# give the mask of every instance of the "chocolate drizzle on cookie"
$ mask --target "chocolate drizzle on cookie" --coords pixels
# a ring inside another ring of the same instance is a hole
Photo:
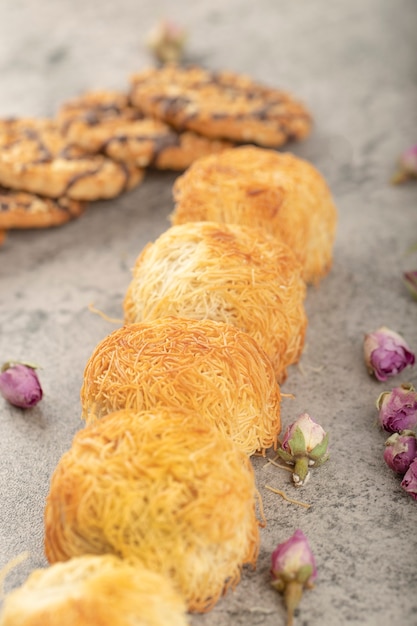
[[[152,155],[149,159],[148,166],[152,167],[156,165],[159,157],[167,149],[180,146],[180,139],[178,134],[173,132],[162,133],[164,134],[140,135],[117,135],[106,140],[101,147],[101,151],[107,153],[112,144],[122,144],[148,142],[152,142]]]
[[[181,95],[179,96],[161,96],[155,97],[155,101],[159,104],[164,115],[168,117],[175,116],[180,112],[181,112],[188,106],[193,103],[190,99]]]
[[[279,147],[291,138],[302,139],[309,134],[311,126],[311,118],[306,108],[289,94],[281,90],[268,87],[254,81],[248,76],[225,71],[211,72],[196,66],[183,67],[168,64],[163,67],[145,71],[132,77],[130,97],[133,103],[143,109],[146,113],[172,125],[181,132],[185,130],[193,131],[212,139],[224,139],[239,143],[252,143],[266,147]]]

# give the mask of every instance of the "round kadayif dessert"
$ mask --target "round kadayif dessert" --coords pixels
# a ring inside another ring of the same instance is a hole
[[[232,325],[214,321],[170,317],[148,322],[129,324],[115,331],[103,339],[94,350],[86,365],[81,393],[82,415],[88,423],[116,410],[127,408],[136,410],[151,409],[157,406],[178,408],[186,407],[195,411],[201,420],[209,420],[225,437],[231,437],[241,450],[248,454],[275,446],[280,429],[280,391],[270,359],[253,338]]]
[[[231,324],[252,336],[270,357],[279,383],[285,380],[288,366],[298,361],[303,348],[307,321],[304,306],[306,287],[301,275],[301,267],[291,249],[262,230],[241,225],[206,222],[190,222],[167,229],[155,242],[147,244],[137,259],[133,271],[133,277],[125,295],[124,304],[125,323],[148,321],[171,315],[197,319],[210,319]]]
[[[14,590],[6,596],[0,621],[0,626],[187,626],[185,603],[181,597],[174,589],[170,581],[159,574],[149,570],[138,563],[134,566],[113,555],[85,555],[32,572],[22,586]]]
[[[254,472],[249,458],[211,425],[193,412],[158,410],[145,412],[124,410],[113,413],[79,431],[75,436],[71,447],[61,458],[52,476],[45,512],[45,552],[50,563],[85,554],[114,554],[134,564],[138,563],[170,579],[176,589],[184,597],[188,610],[198,612],[208,611],[226,590],[239,582],[243,563],[255,564],[259,548],[259,523],[256,516],[256,490]]]
[[[307,283],[318,283],[331,267],[337,217],[337,211],[330,191],[324,178],[312,164],[291,154],[252,146],[242,146],[227,150],[220,154],[197,159],[174,183],[173,192],[176,203],[171,218],[172,224],[177,225],[185,222],[206,220],[242,224],[252,227],[261,227],[271,234],[285,241],[295,252],[303,267],[303,277]]]

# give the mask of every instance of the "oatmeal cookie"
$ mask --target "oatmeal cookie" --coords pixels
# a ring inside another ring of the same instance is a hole
[[[130,105],[128,95],[118,91],[92,91],[63,104],[58,113],[58,120],[68,141],[91,153],[103,153],[116,161],[133,163],[140,167],[153,167],[159,169],[184,170],[197,158],[224,150],[233,146],[231,142],[206,138],[190,131],[179,133],[163,122],[146,116],[136,107]]]
[[[311,115],[304,105],[297,101],[288,93],[256,83],[248,76],[226,71],[214,72],[195,66],[184,68],[170,63],[160,68],[152,68],[133,75],[131,79],[131,101],[147,114],[167,122],[178,130],[192,130],[208,137],[226,139],[239,143],[253,143],[267,147],[278,147],[291,140],[301,140],[309,134],[312,123]]]
[[[0,185],[54,198],[65,196],[77,200],[94,200],[112,198],[137,185],[143,179],[143,170],[133,165],[118,163],[102,155],[88,155],[81,149],[70,145],[64,138],[56,122],[49,119],[20,118],[0,120]]]
[[[290,246],[302,264],[304,280],[309,283],[318,283],[331,267],[337,217],[337,212],[332,196],[324,178],[315,167],[308,162],[291,154],[253,146],[242,146],[224,152],[220,155],[207,157],[197,160],[186,172],[176,179],[173,190],[176,203],[171,218],[172,224],[177,225],[192,221],[216,221],[241,224],[251,227],[261,227]]]
[[[86,207],[86,203],[71,199],[67,197],[63,197],[55,199],[26,192],[12,189],[8,189],[0,186],[0,229],[21,229],[44,228],[58,226],[78,217],[83,213]]]

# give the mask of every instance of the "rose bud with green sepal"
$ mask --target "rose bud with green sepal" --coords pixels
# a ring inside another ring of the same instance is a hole
[[[405,285],[412,296],[413,298],[417,300],[417,270],[412,270],[403,273],[403,280]]]
[[[379,421],[382,428],[386,431],[392,433],[412,429],[417,425],[417,393],[412,384],[405,383],[397,387],[393,388],[391,392],[386,391],[381,393],[377,399],[376,404],[379,414]]]
[[[412,430],[405,430],[403,432],[392,434],[385,442],[385,448],[383,456],[386,463],[392,470],[399,474],[404,475],[407,471],[411,463],[417,455],[417,441],[416,436]]]
[[[271,566],[272,586],[284,596],[284,600],[287,610],[287,626],[291,626],[293,622],[294,611],[298,606],[301,600],[304,589],[311,589],[317,576],[317,570],[314,556],[311,549],[307,538],[301,530],[297,529],[291,537],[286,541],[279,544],[273,552],[271,558]]]
[[[415,458],[410,465],[406,473],[403,478],[401,483],[401,487],[415,500],[417,500],[417,458]]]
[[[303,413],[286,429],[281,443],[281,447],[277,451],[280,457],[287,463],[294,465],[293,477],[293,481],[296,486],[301,486],[305,484],[310,476],[309,468],[321,465],[329,458],[328,447],[328,435],[320,425],[312,419],[308,413]]]
[[[370,374],[374,374],[379,381],[385,381],[390,377],[400,373],[406,366],[415,364],[415,355],[411,350],[401,335],[385,327],[380,327],[376,331],[366,334],[364,340],[364,356],[366,365]]]
[[[398,162],[398,167],[396,172],[392,178],[392,183],[397,184],[402,183],[412,178],[417,178],[417,144],[406,149],[401,155]]]
[[[43,393],[38,377],[35,371],[36,366],[27,363],[7,362],[2,366],[0,376],[0,392],[9,403],[20,408],[30,408],[36,405],[42,399]]]
[[[187,39],[187,34],[184,28],[171,20],[163,19],[153,28],[147,37],[146,42],[148,47],[158,61],[162,63],[179,63],[183,57],[185,44]]]

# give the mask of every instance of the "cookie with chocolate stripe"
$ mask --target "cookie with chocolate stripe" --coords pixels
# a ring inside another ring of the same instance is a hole
[[[158,169],[184,170],[196,159],[202,156],[220,152],[225,149],[232,147],[233,143],[221,140],[209,139],[190,131],[179,133],[162,121],[145,116],[138,107],[130,106],[128,95],[118,91],[101,91],[88,92],[63,104],[58,113],[57,117],[67,141],[93,153],[103,153],[109,157],[120,162],[133,163],[140,167],[154,167]]]
[[[27,192],[4,188],[0,185],[0,229],[22,229],[45,228],[58,226],[79,217],[84,211],[86,207],[86,203],[71,199],[67,197],[63,197],[55,199],[41,196]]]
[[[134,165],[117,162],[102,155],[91,155],[78,147],[70,145],[63,135],[57,123],[49,119],[20,118],[0,120],[0,184],[6,187],[54,198],[59,198],[63,196],[82,201],[112,198],[140,183],[143,177],[143,170]]]
[[[266,147],[278,147],[292,140],[301,140],[309,134],[312,124],[312,118],[306,107],[295,99],[287,92],[265,86],[255,82],[248,76],[225,71],[214,72],[195,66],[185,68],[172,64],[167,64],[161,67],[148,69],[132,76],[130,97],[133,104],[139,107],[147,114],[171,125],[180,131],[190,130],[211,138],[221,138],[240,143],[252,143]]]

